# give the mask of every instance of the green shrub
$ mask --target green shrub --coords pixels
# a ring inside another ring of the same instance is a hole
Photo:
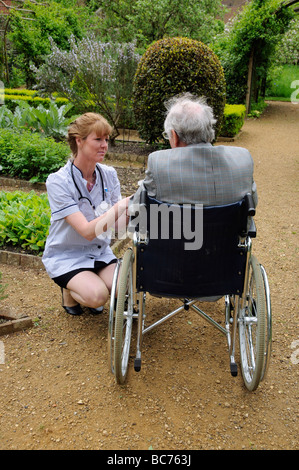
[[[42,194],[38,195],[33,191],[26,193],[20,191],[10,192],[0,191],[0,246],[17,246],[31,252],[38,254],[43,252],[50,224],[50,207],[48,201],[47,194]]]
[[[12,88],[14,89],[6,88],[4,90],[5,95],[16,95],[33,96],[37,94],[36,91],[32,90],[25,89],[25,88],[18,89]]]
[[[0,129],[0,167],[3,174],[28,180],[35,182],[44,182],[49,174],[56,171],[64,165],[70,154],[69,146],[65,143],[61,142],[57,142],[52,138],[43,137],[39,134],[32,133],[28,131],[19,132],[9,129]]]
[[[142,57],[137,69],[134,80],[133,105],[137,128],[142,138],[151,144],[161,139],[165,114],[164,101],[175,95],[185,92],[190,92],[207,98],[209,104],[213,109],[217,120],[216,137],[220,130],[225,101],[226,86],[222,67],[217,57],[209,47],[198,41],[185,38],[170,38],[157,41],[150,46]]]
[[[234,137],[239,132],[242,127],[244,123],[246,108],[244,105],[231,105],[225,104],[223,119],[220,133],[221,136]]]
[[[0,102],[6,105],[10,110],[14,112],[16,107],[22,102],[29,105],[33,107],[37,107],[41,105],[48,109],[54,101],[47,97],[39,97],[37,91],[33,90],[25,89],[20,89],[0,88]],[[59,107],[67,104],[70,102],[65,98],[54,96],[55,104]]]
[[[2,102],[13,112],[18,105],[22,101],[33,107],[38,107],[39,105],[43,105],[48,109],[53,101],[49,98],[44,98],[37,96],[24,95],[12,94],[6,94],[5,92],[4,96],[0,95],[0,99],[2,97]],[[70,102],[66,98],[56,98],[54,103],[60,106],[64,105]]]

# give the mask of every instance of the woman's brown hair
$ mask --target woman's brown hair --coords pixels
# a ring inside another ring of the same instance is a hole
[[[67,140],[71,150],[74,158],[77,156],[78,149],[77,148],[76,137],[79,137],[83,139],[87,138],[90,133],[95,132],[98,137],[101,137],[105,135],[110,135],[112,131],[112,128],[106,119],[102,115],[95,113],[89,112],[80,116],[74,121],[69,125]]]

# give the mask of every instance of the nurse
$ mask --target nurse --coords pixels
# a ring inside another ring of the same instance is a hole
[[[110,247],[111,239],[114,233],[125,228],[129,219],[127,212],[129,197],[121,199],[120,185],[115,168],[102,164],[108,148],[108,140],[112,129],[107,120],[97,113],[85,113],[71,124],[68,131],[68,141],[72,154],[65,166],[47,178],[46,185],[51,211],[51,223],[42,260],[49,276],[62,288],[62,304],[66,312],[72,315],[80,315],[82,311],[81,306],[89,307],[91,313],[100,313],[110,294],[115,264],[117,260]]]

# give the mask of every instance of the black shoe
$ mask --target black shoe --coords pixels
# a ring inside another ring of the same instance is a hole
[[[62,305],[66,312],[71,315],[81,315],[83,312],[81,308],[80,304],[77,304],[73,306],[67,306],[63,305],[64,303],[63,288],[61,288],[62,298]]]
[[[102,307],[94,308],[90,308],[89,306],[89,309],[90,313],[95,315],[100,314],[103,312],[103,305]]]
[[[83,312],[81,308],[80,304],[78,304],[72,307],[64,306],[63,307],[68,314],[73,315],[77,315],[77,316],[82,314]]]

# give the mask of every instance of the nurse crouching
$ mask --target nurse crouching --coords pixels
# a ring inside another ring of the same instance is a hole
[[[49,276],[61,287],[62,295],[62,304],[67,313],[79,316],[82,312],[81,306],[87,306],[92,313],[100,313],[110,294],[115,264],[117,260],[110,247],[112,231],[124,229],[128,221],[127,210],[129,198],[121,199],[120,185],[115,168],[101,164],[108,149],[108,140],[112,129],[108,122],[101,115],[94,113],[86,113],[76,119],[70,126],[68,132],[68,142],[71,150],[72,156],[65,166],[55,173],[49,175],[46,184],[51,211],[51,223],[42,260]]]

